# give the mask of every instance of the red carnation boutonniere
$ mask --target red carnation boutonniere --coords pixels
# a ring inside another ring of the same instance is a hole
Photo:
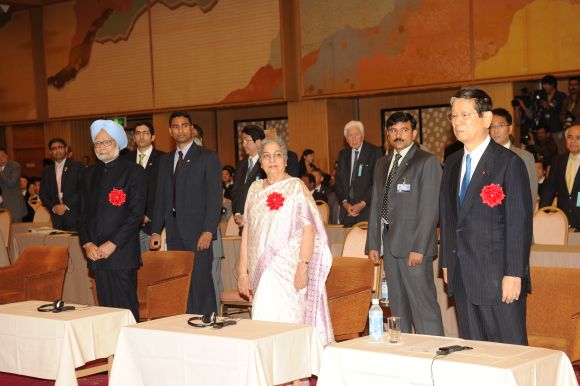
[[[281,194],[277,192],[272,192],[274,193],[269,194],[267,198],[267,205],[270,209],[271,211],[276,210],[277,210],[282,207],[285,200],[284,196]]]
[[[120,206],[125,203],[126,199],[126,195],[124,191],[120,189],[113,188],[109,193],[108,198],[110,203],[115,206]]]
[[[494,207],[501,204],[501,203],[505,197],[505,195],[501,186],[497,184],[489,184],[483,188],[480,194],[483,203],[488,205],[490,207]]]

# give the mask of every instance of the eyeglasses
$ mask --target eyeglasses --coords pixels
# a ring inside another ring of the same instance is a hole
[[[114,142],[113,138],[108,140],[106,140],[94,142],[94,147],[96,148],[103,147],[107,147],[111,146]]]
[[[63,150],[66,148],[63,146],[55,146],[50,148],[50,151],[54,152],[57,151]]]
[[[449,113],[447,117],[450,122],[453,122],[459,120],[457,119],[462,119],[462,121],[466,121],[469,120],[472,115],[479,114],[476,112],[472,112],[470,113],[450,114]]]
[[[147,131],[139,132],[135,131],[137,132],[134,132],[134,136],[150,136],[151,134],[151,133]]]
[[[177,124],[170,125],[171,129],[180,129],[178,128],[186,129],[190,128],[192,125],[189,123],[182,123],[181,125]]]
[[[500,123],[490,125],[490,130],[498,128],[499,129],[503,129],[509,127],[510,125],[506,123],[502,122]]]
[[[405,127],[399,129],[393,128],[395,127],[391,127],[387,129],[388,133],[393,134],[401,133],[403,134],[407,134],[411,132],[412,130],[411,128]]]
[[[285,156],[280,152],[276,152],[272,154],[270,153],[263,153],[261,157],[263,161],[270,161],[271,159],[278,160],[276,159],[281,159]]]

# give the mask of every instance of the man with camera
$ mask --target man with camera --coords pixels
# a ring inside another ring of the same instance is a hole
[[[568,89],[569,95],[565,99],[563,103],[563,107],[560,118],[563,125],[565,129],[566,129],[574,124],[580,123],[580,93],[579,95],[580,87],[580,77],[578,76],[569,79]]]
[[[533,95],[533,108],[534,114],[537,124],[543,125],[551,134],[558,147],[558,153],[565,153],[563,126],[560,117],[564,105],[564,101],[566,94],[557,90],[557,79],[552,75],[545,75],[541,81],[542,89],[537,91]]]

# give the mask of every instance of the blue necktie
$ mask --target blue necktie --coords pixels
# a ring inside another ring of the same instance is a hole
[[[471,166],[471,158],[469,154],[466,157],[466,164],[465,173],[462,182],[459,197],[459,202],[460,206],[462,205],[468,186],[470,182]]]

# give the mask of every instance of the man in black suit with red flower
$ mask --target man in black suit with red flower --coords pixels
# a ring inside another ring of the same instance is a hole
[[[440,197],[440,214],[441,236],[440,252],[441,264],[449,295],[455,297],[461,338],[527,345],[526,321],[526,295],[530,288],[529,259],[532,235],[532,208],[530,187],[524,163],[518,155],[490,140],[488,129],[492,119],[492,100],[483,90],[467,88],[458,91],[451,101],[452,110],[449,118],[456,136],[464,145],[464,150],[453,153],[445,162]]]
[[[137,272],[140,262],[139,232],[145,208],[146,198],[146,182],[144,169],[135,163],[119,157],[119,152],[127,146],[127,138],[123,127],[111,120],[97,120],[91,126],[91,134],[98,160],[96,164],[85,169],[81,176],[81,199],[79,233],[80,240],[88,259],[88,266],[93,272],[95,277],[99,304],[103,306],[130,309],[137,321],[139,318],[139,305],[137,297]]]

